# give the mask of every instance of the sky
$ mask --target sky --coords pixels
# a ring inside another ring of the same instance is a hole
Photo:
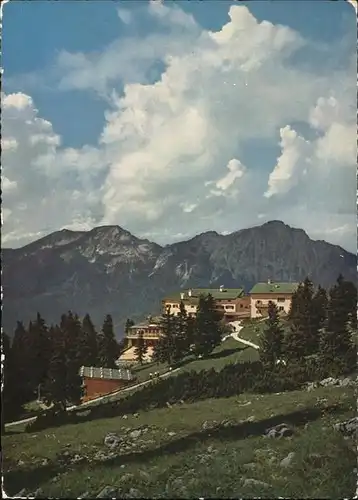
[[[225,234],[273,220],[281,220],[294,227],[303,228],[312,239],[323,239],[356,253],[356,154],[356,13],[346,1],[289,0],[237,2],[221,1],[66,1],[11,1],[3,7],[2,69],[2,245],[17,248],[59,229],[88,230],[101,225],[119,225],[135,235],[163,244],[186,239],[210,229]]]

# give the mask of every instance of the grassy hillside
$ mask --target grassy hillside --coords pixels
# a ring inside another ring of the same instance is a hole
[[[251,319],[249,320],[245,320],[244,325],[239,334],[241,338],[245,339],[257,344],[259,343],[259,338],[261,334],[267,325],[265,320],[259,319]],[[289,330],[289,324],[287,318],[281,318],[281,325],[285,333]]]
[[[196,357],[192,356],[187,357],[179,366],[181,371],[188,371],[192,370],[199,371],[205,369],[213,368],[216,370],[221,370],[226,364],[248,361],[254,361],[258,359],[258,354],[256,350],[245,345],[229,337],[211,353],[211,355],[204,359],[197,359]],[[149,379],[149,373],[153,373],[157,371],[159,374],[169,371],[169,366],[165,363],[148,363],[141,366],[135,366],[133,370],[138,379],[139,382]]]
[[[183,404],[119,418],[104,419],[42,431],[35,434],[26,434],[21,427],[3,438],[3,464],[5,489],[11,496],[23,488],[33,492],[40,487],[44,496],[75,498],[87,491],[90,497],[97,495],[106,485],[116,489],[118,498],[133,497],[175,498],[206,497],[222,497],[231,498],[244,497],[345,498],[353,496],[356,480],[356,455],[352,443],[332,428],[333,423],[355,416],[356,403],[353,388],[326,388],[322,387],[311,392],[301,391],[267,395],[244,394],[238,397],[223,399],[211,399],[192,404]],[[276,439],[264,438],[265,429],[283,422],[293,429],[292,436]],[[115,432],[122,440],[121,444],[110,453],[103,440],[108,432]],[[284,466],[281,462],[291,451],[295,454],[290,465]],[[222,424],[212,430],[214,420]],[[256,483],[253,479],[267,484]]]

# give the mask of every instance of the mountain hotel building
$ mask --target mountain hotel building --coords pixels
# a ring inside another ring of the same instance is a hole
[[[274,282],[268,279],[268,282],[257,283],[250,291],[251,318],[265,317],[267,315],[268,305],[270,301],[276,304],[280,313],[283,314],[288,314],[291,304],[293,293],[297,290],[299,283],[283,282]]]
[[[276,282],[269,281],[258,283],[251,289],[249,295],[245,295],[242,288],[231,289],[222,287],[218,288],[198,288],[186,289],[166,297],[162,301],[162,310],[163,314],[170,306],[170,312],[176,316],[180,310],[180,303],[183,302],[187,314],[192,316],[196,314],[200,296],[212,295],[218,311],[222,312],[224,321],[228,323],[247,318],[258,318],[267,316],[269,301],[275,302],[281,314],[288,314],[293,294],[298,287],[298,283]],[[160,317],[152,317],[148,316],[147,320],[130,327],[126,335],[127,347],[119,359],[120,362],[135,362],[135,347],[141,334],[148,347],[146,359],[150,360],[154,346],[161,336]]]
[[[213,296],[218,311],[222,312],[223,318],[225,322],[236,321],[241,319],[250,317],[250,297],[244,295],[244,290],[241,288],[231,289],[227,289],[222,286],[219,288],[196,288],[184,290],[167,297],[162,300],[162,307],[163,313],[169,306],[171,314],[178,315],[180,308],[180,303],[183,302],[188,315],[192,316],[196,314],[200,296],[206,296],[210,294]]]

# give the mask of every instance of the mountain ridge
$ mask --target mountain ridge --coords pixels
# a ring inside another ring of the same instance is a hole
[[[337,245],[333,245],[322,240],[311,240],[304,230],[291,227],[281,221],[269,221],[260,226],[242,229],[226,235],[211,231],[204,232],[189,239],[162,246],[147,239],[139,238],[119,226],[100,226],[87,231],[59,230],[17,249],[3,249],[3,327],[11,331],[19,318],[27,323],[39,310],[48,323],[58,322],[61,314],[69,309],[76,311],[81,316],[88,312],[99,327],[106,313],[112,314],[115,323],[118,337],[122,335],[124,322],[127,317],[138,319],[151,312],[159,312],[161,297],[182,287],[214,287],[224,283],[228,287],[243,287],[247,292],[256,282],[271,279],[279,281],[300,281],[308,275],[315,283],[327,286],[333,284],[340,272],[351,281],[356,281],[356,256]]]

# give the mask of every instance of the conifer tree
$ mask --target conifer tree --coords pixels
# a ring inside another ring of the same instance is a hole
[[[79,373],[78,358],[74,354],[74,350],[68,333],[71,331],[71,319],[74,317],[70,314],[70,321],[62,321],[62,328],[55,325],[53,335],[53,348],[47,376],[44,386],[44,393],[46,404],[54,404],[60,411],[65,411],[67,403],[74,404],[79,404],[82,396],[82,381]],[[69,331],[64,331],[65,324]]]
[[[173,361],[176,363],[180,361],[188,354],[190,345],[191,327],[191,323],[187,314],[184,303],[181,301],[179,313],[174,317],[174,328],[175,330],[173,346]]]
[[[326,321],[327,315],[328,300],[326,290],[319,285],[312,299],[311,313],[312,329],[314,333],[314,341],[311,352],[314,353],[318,352],[319,348],[320,337],[321,333]]]
[[[94,325],[88,313],[84,317],[82,323],[80,342],[81,361],[81,365],[88,366],[96,366],[98,358],[97,333],[94,326]]]
[[[283,335],[283,330],[280,324],[279,313],[276,304],[270,301],[268,307],[268,318],[265,324],[266,328],[262,333],[260,339],[260,350],[259,352],[262,363],[272,368],[281,357],[282,353]]]
[[[53,347],[46,380],[44,386],[44,399],[47,405],[53,404],[65,412],[67,399],[67,373],[66,342],[66,338],[64,332],[58,327],[54,327],[53,332]]]
[[[216,346],[220,345],[222,337],[223,331],[221,323],[222,315],[215,309],[215,302],[211,294],[200,297],[196,315],[193,335],[194,347],[194,351],[196,355],[206,356],[211,353]]]
[[[82,329],[80,320],[77,314],[75,314],[71,311],[68,311],[67,315],[63,315],[61,318],[61,322],[60,327],[65,340],[66,350],[66,357],[70,360],[73,365],[77,367],[77,371],[80,368],[82,359],[81,350],[81,339]]]
[[[65,360],[66,374],[65,389],[67,401],[72,402],[79,401],[79,394],[81,394],[81,378],[79,375],[79,371],[82,364],[81,345],[81,335],[82,333],[81,322],[77,314],[74,314],[71,310],[66,314],[62,315],[61,319],[60,328],[62,340],[58,340],[63,343],[65,354]],[[61,366],[61,357],[58,361],[58,365]]]
[[[35,355],[33,352],[33,345],[30,339],[29,331],[26,330],[22,322],[18,321],[14,334],[11,350],[12,363],[13,363],[12,371],[14,380],[17,380],[17,384],[14,389],[16,392],[16,397],[22,404],[33,399],[36,383],[33,364],[35,363],[36,359]],[[31,321],[28,327],[31,328]]]
[[[349,303],[350,298],[347,292],[347,286],[341,276],[337,280],[337,284],[332,287],[329,293],[329,297],[326,326],[321,333],[319,356],[321,366],[329,370],[332,375],[337,375],[340,373],[354,369],[356,365],[356,354],[349,329],[350,314],[351,306]]]
[[[342,275],[339,276],[336,283],[340,285],[342,292],[343,297],[344,295],[344,300],[342,304],[342,311],[344,310],[347,315],[350,326],[353,330],[357,330],[357,288],[354,283],[351,282],[344,279]]]
[[[155,345],[153,351],[153,359],[158,362],[163,363],[167,363],[170,365],[174,362],[173,354],[175,350],[175,322],[174,315],[170,311],[170,307],[167,307],[166,311],[162,316],[159,325],[162,333],[158,341]]]
[[[301,359],[305,356],[318,351],[319,329],[317,321],[314,317],[315,316],[314,309],[315,308],[313,299],[314,291],[313,284],[307,277],[293,295],[289,316],[290,326],[290,330],[286,335],[284,341],[284,349],[286,357],[292,359]]]
[[[125,334],[128,334],[130,327],[134,326],[134,324],[135,324],[133,320],[128,318],[126,321],[125,326]]]
[[[165,341],[162,335],[155,344],[154,344],[152,356],[152,361],[153,361],[157,363],[163,363],[167,362],[166,342]]]
[[[52,357],[53,343],[53,341],[55,337],[55,326],[52,324],[51,324],[48,330],[48,337],[50,345],[50,358]]]
[[[143,337],[143,333],[141,332],[140,332],[137,340],[137,344],[135,348],[134,354],[136,358],[137,362],[139,362],[141,366],[142,365],[146,354],[148,350],[147,344],[146,343]]]
[[[118,355],[118,345],[115,338],[112,319],[111,315],[107,315],[104,321],[100,335],[98,337],[98,354],[100,366],[107,368],[116,368],[116,362]]]
[[[29,331],[31,345],[32,345],[32,357],[34,381],[39,395],[39,390],[46,378],[50,360],[51,352],[51,343],[48,328],[44,320],[38,311],[35,321],[31,322],[31,327]]]
[[[292,294],[290,307],[288,315],[288,320],[292,321],[296,316],[298,312],[298,306],[302,295],[303,283],[299,283],[298,287],[297,288],[293,294]]]
[[[319,285],[317,290],[313,298],[312,303],[312,307],[313,319],[315,323],[314,326],[315,328],[320,329],[324,326],[327,315],[328,300],[327,293],[325,289]]]

